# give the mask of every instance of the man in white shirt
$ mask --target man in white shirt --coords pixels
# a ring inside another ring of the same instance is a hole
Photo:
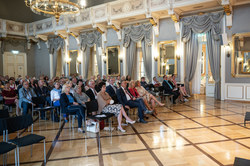
[[[90,80],[89,83],[89,87],[90,87],[86,92],[86,93],[89,97],[91,101],[97,99],[97,93],[95,89],[95,81],[94,80]]]

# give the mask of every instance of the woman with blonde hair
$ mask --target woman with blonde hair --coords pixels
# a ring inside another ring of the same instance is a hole
[[[137,91],[140,97],[144,97],[142,98],[148,102],[151,102],[152,103],[152,107],[155,112],[156,115],[157,113],[155,107],[156,102],[157,103],[161,106],[162,106],[166,105],[164,104],[159,101],[151,94],[142,86],[141,85],[139,80],[138,79],[135,83],[135,88]]]
[[[82,130],[82,121],[85,120],[85,108],[82,106],[78,104],[72,93],[70,93],[70,85],[68,84],[64,84],[62,88],[62,93],[60,97],[60,104],[62,111],[62,113],[69,114],[76,114],[78,118],[78,132],[86,132]]]
[[[73,83],[73,82],[69,80],[69,81],[66,82],[66,85],[67,83],[70,87],[70,93],[74,94],[75,90],[74,92]]]
[[[136,88],[135,87],[135,82],[136,81],[132,80],[129,82],[129,86],[128,89],[132,96],[134,96],[136,98],[141,98],[141,97]],[[152,111],[153,110],[150,106],[147,99],[146,98],[142,98],[145,105],[148,109],[148,110]]]

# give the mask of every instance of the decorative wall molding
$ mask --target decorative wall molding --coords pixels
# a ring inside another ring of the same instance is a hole
[[[237,100],[246,101],[250,101],[250,84],[233,83],[226,83],[225,86],[225,100]]]
[[[69,28],[80,28],[84,29],[96,26],[96,24],[103,24],[108,23],[108,25],[112,25],[112,21],[116,21],[116,20],[128,17],[140,16],[144,15],[147,18],[154,16],[152,12],[156,12],[161,11],[168,10],[168,0],[124,0],[122,1],[117,1],[111,2],[88,8],[81,12],[77,15],[73,16],[64,16],[60,17],[59,23],[57,25],[55,18],[49,18],[31,23],[26,24],[4,20],[0,20],[0,33],[2,33],[2,36],[6,36],[7,34],[11,34],[25,36],[34,36],[59,31],[68,31]],[[212,0],[175,0],[174,7],[182,7],[199,3],[208,2]]]

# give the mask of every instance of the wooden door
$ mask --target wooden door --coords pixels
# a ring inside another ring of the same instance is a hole
[[[14,54],[10,52],[5,52],[3,58],[3,71],[4,75],[10,75],[8,76],[17,78],[19,74],[20,75],[24,78],[27,73],[27,65],[26,54],[24,53]]]

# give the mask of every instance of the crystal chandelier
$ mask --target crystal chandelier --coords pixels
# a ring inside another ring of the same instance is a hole
[[[57,24],[61,15],[71,15],[79,13],[81,9],[85,7],[86,5],[86,0],[75,0],[77,2],[74,2],[74,0],[25,0],[24,0],[27,7],[31,7],[30,8],[34,13],[47,16],[54,16],[56,19]]]

